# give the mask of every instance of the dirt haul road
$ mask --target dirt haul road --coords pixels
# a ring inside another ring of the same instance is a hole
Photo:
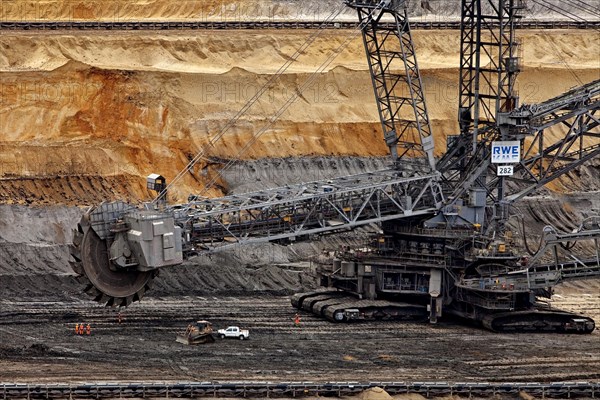
[[[551,381],[592,380],[600,378],[600,335],[497,334],[472,328],[445,323],[434,326],[424,323],[332,324],[303,313],[300,327],[295,327],[293,321],[294,312],[286,296],[264,293],[259,294],[153,297],[123,313],[124,319],[119,325],[116,312],[65,296],[61,299],[3,299],[0,323],[2,366],[0,380],[14,382],[145,381],[269,380],[276,381],[367,381],[371,380],[410,381]],[[214,343],[194,347],[175,343],[175,335],[187,327],[190,317],[209,319],[219,328],[235,324],[251,330],[251,340],[218,340]],[[82,322],[91,324],[91,335],[74,335],[75,324]],[[564,295],[565,302],[586,303],[589,312],[589,300]],[[598,306],[597,286],[594,300]]]

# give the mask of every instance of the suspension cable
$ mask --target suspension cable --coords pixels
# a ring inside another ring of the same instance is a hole
[[[387,0],[382,0],[369,14],[365,21],[359,24],[329,56],[316,71],[311,74],[309,78],[295,92],[275,114],[271,116],[265,125],[258,131],[254,135],[234,157],[213,177],[200,193],[200,196],[207,192],[222,174],[225,171],[238,162],[241,155],[246,151],[258,140],[261,135],[269,129],[290,106],[302,95],[304,91],[312,85],[317,78],[361,32],[372,19],[373,15],[387,3]],[[187,212],[192,205],[190,201],[182,211]]]
[[[569,12],[558,6],[552,4],[545,0],[531,0],[535,3],[539,5],[544,6],[540,1],[546,3],[548,8],[558,12],[562,15],[568,18],[575,20],[579,20],[586,21],[585,19]],[[562,63],[569,72],[578,83],[580,85],[584,84],[575,72],[568,63],[565,58],[557,47],[556,44],[551,41],[550,40],[550,44],[555,53],[559,58]],[[570,3],[570,0],[564,0],[565,3]],[[572,14],[575,18],[573,18],[566,14]],[[581,0],[573,0],[578,1],[584,4]],[[537,20],[534,16],[533,19]]]
[[[563,0],[563,2],[573,7],[597,17],[600,17],[600,7],[598,7],[594,8],[592,5],[588,4],[581,0]]]
[[[566,60],[566,59],[563,54],[558,48],[556,44],[551,40],[548,41],[548,42],[552,48],[555,54],[559,59],[560,61],[578,83],[580,86],[584,84],[582,81],[573,69]],[[539,22],[539,20],[534,17],[530,17],[533,19]]]
[[[576,21],[585,22],[589,21],[575,14],[574,14],[567,10],[563,8],[553,4],[546,0],[530,0],[534,3],[550,10],[554,11],[567,18]],[[600,29],[592,28],[595,30],[600,31]]]
[[[287,70],[314,41],[324,32],[327,25],[341,14],[346,7],[343,3],[339,8],[333,11],[321,24],[317,30],[311,34],[301,46],[296,51],[269,79],[262,87],[240,110],[221,130],[218,134],[209,139],[207,143],[202,148],[175,177],[172,182],[168,184],[166,188],[158,194],[152,203],[156,203],[160,199],[165,196],[165,193],[183,177],[202,158],[209,148],[214,146],[224,135],[263,95]]]
[[[531,1],[541,6],[557,13],[569,19],[576,20],[584,20],[584,19],[573,13],[551,3],[545,0],[533,0]]]
[[[316,71],[312,74],[293,95],[291,95],[280,109],[268,119],[267,123],[259,130],[254,135],[234,157],[230,160],[225,165],[216,176],[212,178],[210,182],[205,187],[201,194],[205,193],[209,189],[214,185],[219,177],[222,176],[222,172],[226,171],[238,162],[240,157],[278,120],[281,116],[302,94],[306,89],[310,87],[321,73],[328,67],[356,36],[358,34],[353,34],[348,37]]]

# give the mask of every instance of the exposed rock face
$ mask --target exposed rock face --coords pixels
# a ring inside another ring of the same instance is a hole
[[[152,196],[144,187],[144,177],[153,171],[165,175],[169,181],[200,151],[204,157],[171,191],[173,201],[184,201],[191,192],[217,196],[228,190],[228,183],[218,175],[223,159],[256,159],[307,156],[385,156],[388,148],[384,145],[361,40],[357,38],[272,125],[268,121],[352,32],[332,31],[324,32],[229,130],[224,130],[228,123],[306,40],[311,31],[203,31],[199,32],[169,33],[4,33],[0,39],[1,55],[0,140],[0,202],[30,204],[94,204],[101,200],[122,199],[135,202]],[[538,102],[554,96],[578,84],[600,78],[597,56],[600,40],[594,31],[523,31],[522,36],[525,62],[519,89],[522,102]],[[450,31],[416,31],[414,35],[438,155],[445,151],[445,136],[457,132],[459,33]],[[570,191],[589,187],[589,180],[568,179],[554,184],[553,189]],[[581,176],[597,177],[597,173],[582,171]],[[215,182],[208,190],[203,189],[207,182]]]

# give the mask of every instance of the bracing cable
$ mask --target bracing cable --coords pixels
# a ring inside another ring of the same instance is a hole
[[[220,171],[226,171],[239,161],[239,158],[259,139],[261,135],[265,133],[302,94],[305,90],[311,86],[317,78],[335,59],[347,46],[356,36],[356,32],[345,40],[313,74],[304,82],[300,88],[291,95],[279,110],[269,118],[266,124],[253,135],[253,136],[235,156],[230,160],[225,165]],[[218,173],[205,187],[203,193],[204,193],[215,184],[221,173]]]
[[[365,21],[358,25],[356,29],[352,31],[338,47],[334,50],[315,72],[312,73],[307,79],[288,99],[283,106],[281,106],[277,112],[270,117],[265,125],[253,135],[253,136],[235,156],[210,180],[205,186],[200,195],[206,193],[224,172],[239,161],[240,156],[245,152],[257,141],[259,137],[271,127],[279,118],[314,82],[349,44],[359,35],[366,25],[372,20],[372,16],[385,4],[387,0],[382,0],[377,7],[373,9]],[[184,209],[185,212],[193,205],[189,202]]]
[[[572,13],[571,12],[553,4],[545,0],[532,0],[532,2],[537,4],[552,11],[556,12],[561,15],[569,19],[576,20],[585,21],[584,19],[577,15]]]
[[[573,69],[568,63],[562,53],[558,48],[555,43],[551,40],[548,41],[556,55],[560,60],[565,67],[573,77],[578,83],[580,86],[584,84],[582,81]],[[537,20],[534,16],[532,18]]]
[[[563,0],[563,2],[579,10],[597,17],[600,17],[600,7],[598,7],[594,8],[594,7],[580,0]]]
[[[577,15],[563,8],[553,4],[546,0],[530,0],[534,3],[557,13],[569,19],[580,22],[590,22],[584,18]],[[600,29],[592,28],[595,30],[600,31]]]
[[[346,6],[343,3],[339,8],[333,11],[321,24],[318,29],[314,31],[287,61],[283,64],[242,108],[234,117],[230,119],[217,135],[211,137],[207,143],[203,147],[189,162],[185,168],[181,170],[169,184],[152,202],[155,203],[164,196],[167,190],[178,182],[204,155],[209,148],[215,145],[225,134],[264,94],[310,46],[324,32],[326,27],[342,13]]]
[[[573,20],[578,21],[578,20],[587,22],[587,20],[568,11],[563,8],[553,4],[546,0],[531,0],[535,3],[542,6],[557,12],[562,15]],[[552,41],[550,43],[554,51],[566,68],[571,74],[578,83],[580,85],[584,84],[572,68],[569,65],[561,54],[560,50],[557,47]],[[575,6],[574,2],[577,2],[578,6],[574,7],[593,14],[596,16],[600,16],[600,12],[590,9],[585,8],[584,5],[590,7],[586,3],[580,0],[563,0],[563,2],[570,5]]]

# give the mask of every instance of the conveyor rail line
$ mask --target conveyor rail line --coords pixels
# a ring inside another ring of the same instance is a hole
[[[178,383],[96,383],[74,384],[30,384],[0,383],[0,399],[64,399],[68,398],[89,399],[122,398],[167,398],[172,397],[185,398],[208,397],[216,398],[223,397],[275,397],[336,396],[345,396],[354,395],[370,388],[378,387],[384,389],[391,395],[415,393],[430,397],[453,395],[464,396],[484,396],[509,395],[518,396],[522,391],[536,397],[558,397],[563,398],[580,397],[593,398],[600,397],[600,382],[511,383],[445,382],[338,382],[324,383],[302,382],[182,382]]]
[[[266,21],[0,21],[0,30],[26,31],[31,30],[121,30],[142,30],[156,31],[169,30],[216,30],[255,29],[317,29],[323,26],[321,21],[279,21],[270,20]],[[600,21],[522,21],[517,24],[517,28],[524,29],[600,29]],[[456,30],[460,29],[460,21],[415,21],[410,23],[413,29],[421,29],[436,30],[443,29]],[[329,29],[354,29],[357,23],[348,21],[330,22],[323,27]]]

